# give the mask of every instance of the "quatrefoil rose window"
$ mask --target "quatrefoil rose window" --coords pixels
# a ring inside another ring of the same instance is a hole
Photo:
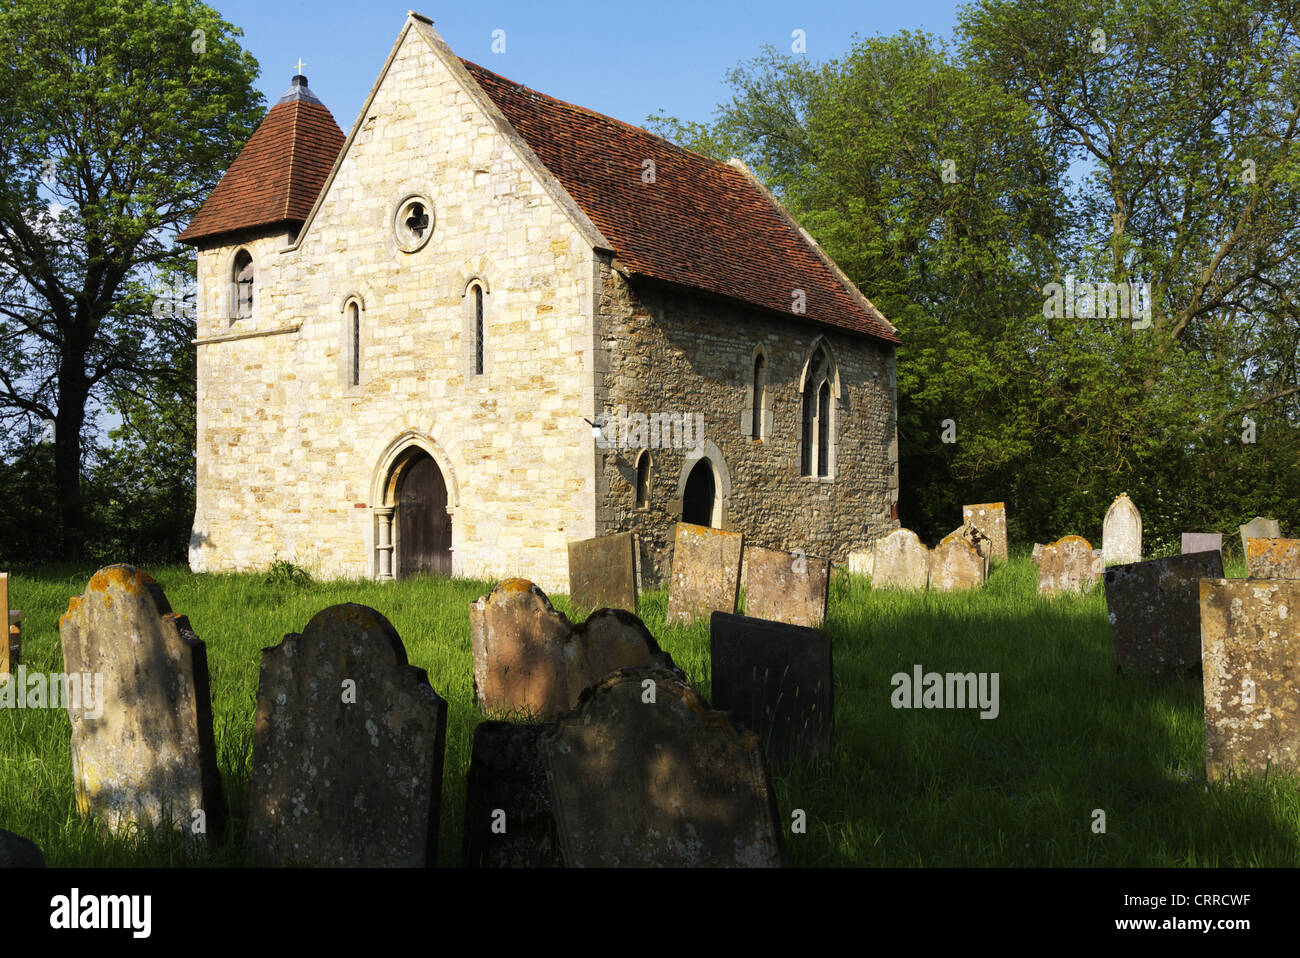
[[[408,253],[421,249],[431,238],[433,230],[433,217],[432,204],[423,196],[412,196],[403,201],[398,207],[394,220],[394,231],[398,247]]]

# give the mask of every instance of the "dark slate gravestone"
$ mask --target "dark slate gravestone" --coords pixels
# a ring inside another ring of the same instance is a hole
[[[1121,671],[1169,675],[1194,673],[1201,665],[1199,581],[1203,578],[1221,578],[1223,574],[1221,556],[1217,550],[1113,566],[1105,570],[1103,576],[1111,633],[1117,666]]]
[[[425,670],[408,665],[404,646],[390,623],[377,611],[355,603],[329,607],[313,617],[302,634],[288,634],[280,645],[262,651],[250,797],[249,846],[256,863],[270,865],[419,867],[436,862],[447,705],[430,687]]]
[[[31,840],[0,828],[0,868],[45,868],[45,860],[39,847]]]
[[[1235,772],[1300,774],[1300,614],[1300,580],[1274,579],[1204,579],[1200,584],[1207,778],[1215,781]]]
[[[542,726],[489,721],[480,723],[475,730],[467,781],[463,860],[466,867],[558,867],[563,865],[555,832],[550,793],[538,741]]]
[[[1188,554],[1213,551],[1222,553],[1222,533],[1185,533],[1181,534],[1181,554]]]
[[[637,612],[637,583],[635,565],[635,544],[633,534],[629,532],[568,543],[570,601],[575,608],[592,609],[611,608]]]
[[[565,864],[571,867],[656,866],[779,866],[783,859],[776,805],[757,735],[734,728],[725,713],[713,711],[676,671],[658,668],[620,670],[583,694],[580,705],[542,733],[540,744],[548,775],[558,836]]]
[[[771,766],[784,769],[796,760],[827,760],[831,754],[834,709],[832,651],[829,636],[822,630],[715,612],[711,618],[711,670],[714,707],[731,712],[736,719],[759,735]]]
[[[77,805],[81,815],[94,817],[112,831],[169,823],[187,836],[219,839],[224,831],[226,809],[218,772],[205,645],[193,632],[186,617],[172,612],[162,589],[150,576],[128,565],[113,565],[95,572],[83,595],[73,597],[59,624],[66,675],[78,678],[78,696],[69,695],[66,705],[71,725],[71,754]]]

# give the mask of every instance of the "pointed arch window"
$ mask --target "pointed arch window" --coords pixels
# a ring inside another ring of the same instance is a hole
[[[804,476],[831,477],[833,468],[834,426],[834,404],[831,359],[823,344],[814,353],[805,372],[802,400],[801,471]]]
[[[240,249],[236,254],[233,261],[231,278],[232,282],[231,319],[243,319],[252,317],[254,288],[254,267],[251,255],[246,249]]]
[[[474,301],[475,323],[475,375],[482,375],[484,371],[484,349],[485,341],[483,288],[477,283],[472,286]]]
[[[636,507],[641,510],[649,507],[652,459],[648,450],[643,450],[638,457],[636,465]]]
[[[764,411],[766,404],[767,373],[764,355],[760,352],[756,357],[754,363],[752,393],[751,426],[752,438],[760,440],[765,438],[764,419]]]
[[[350,384],[359,387],[361,379],[361,321],[359,304],[355,300],[349,306],[349,318],[351,341],[350,370]]]

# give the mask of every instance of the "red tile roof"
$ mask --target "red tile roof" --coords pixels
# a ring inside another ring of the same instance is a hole
[[[254,228],[299,225],[305,221],[332,168],[346,138],[327,108],[312,95],[288,95],[274,105],[178,240],[192,245],[221,235]]]
[[[803,289],[806,295],[804,318],[896,343],[899,337],[881,313],[858,300],[768,196],[739,169],[679,147],[640,128],[536,92],[463,59],[462,64],[532,150],[614,247],[618,260],[629,272],[705,291],[792,316],[793,291]],[[654,183],[642,182],[646,159],[654,161]]]

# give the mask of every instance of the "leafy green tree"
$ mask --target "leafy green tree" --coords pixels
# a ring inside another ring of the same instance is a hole
[[[171,241],[219,179],[262,116],[262,98],[253,87],[257,64],[238,44],[239,32],[205,4],[184,0],[9,0],[0,10],[0,182],[0,418],[10,447],[39,420],[54,421],[52,486],[56,495],[62,553],[75,559],[84,552],[88,528],[81,482],[93,411],[124,396],[177,396],[177,371],[183,367],[172,318],[155,318],[147,289],[161,274],[192,272],[192,260]]]

